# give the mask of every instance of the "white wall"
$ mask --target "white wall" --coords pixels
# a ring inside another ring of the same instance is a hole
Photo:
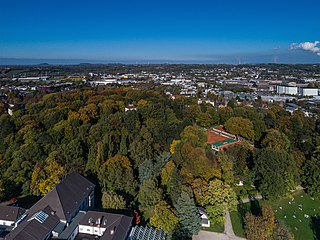
[[[105,228],[98,227],[94,226],[91,226],[79,225],[79,233],[81,233],[93,235],[102,236],[104,232],[107,229]]]
[[[302,88],[301,91],[301,95],[304,96],[318,96],[318,92],[319,90],[315,88]]]
[[[2,220],[0,218],[0,225],[10,226],[14,226],[15,221],[14,223],[14,221]]]
[[[281,86],[277,86],[277,92],[278,94],[282,94],[297,95],[298,93],[298,87]]]

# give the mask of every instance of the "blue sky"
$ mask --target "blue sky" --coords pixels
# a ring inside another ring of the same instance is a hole
[[[320,63],[320,57],[317,52],[318,43],[311,49],[298,44],[306,42],[314,42],[320,40],[320,21],[319,14],[320,0],[291,1],[223,0],[199,0],[195,1],[165,0],[160,1],[124,0],[115,1],[103,0],[51,0],[11,0],[1,2],[0,27],[0,58],[49,59],[73,59],[93,61],[149,61],[156,60],[184,62],[232,63],[269,62],[312,63]],[[290,50],[291,43],[297,43],[296,47]]]

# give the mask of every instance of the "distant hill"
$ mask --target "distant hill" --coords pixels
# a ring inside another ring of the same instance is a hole
[[[79,63],[79,65],[83,66],[84,64],[84,66],[87,65],[92,65],[92,63]]]

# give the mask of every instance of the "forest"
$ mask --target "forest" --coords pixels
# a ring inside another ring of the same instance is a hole
[[[102,207],[108,209],[124,209],[137,210],[143,223],[164,231],[170,239],[187,239],[200,231],[200,222],[197,206],[205,209],[213,223],[223,222],[226,209],[233,210],[237,205],[237,195],[233,187],[241,180],[248,185],[254,185],[265,199],[279,199],[290,196],[291,191],[301,185],[309,196],[320,198],[320,122],[318,117],[306,117],[299,110],[291,114],[276,104],[270,104],[268,108],[243,106],[231,102],[226,108],[215,108],[209,104],[198,104],[196,99],[179,97],[173,100],[158,90],[142,90],[121,87],[123,88],[109,88],[85,89],[45,94],[34,94],[25,98],[25,109],[16,110],[12,116],[6,114],[6,108],[0,104],[0,202],[19,196],[34,195],[40,196],[47,194],[66,174],[77,171],[96,183],[101,196]],[[242,138],[242,143],[219,153],[213,152],[207,142],[204,130],[216,124],[224,124],[225,130]],[[258,234],[265,234],[267,240],[277,229]],[[137,107],[133,110],[124,111],[130,103]],[[253,220],[253,216],[247,216],[248,228]],[[264,208],[261,215],[268,214],[268,209]]]

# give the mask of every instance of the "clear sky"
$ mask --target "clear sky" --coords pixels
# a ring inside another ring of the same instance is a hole
[[[196,0],[190,1],[170,0],[112,0],[12,0],[8,1],[2,0],[1,4],[0,25],[0,58],[51,59],[74,59],[92,61],[146,61],[159,60],[164,61],[221,63],[270,62],[307,63],[320,63],[320,45],[316,41],[320,40],[320,0],[306,0],[302,1],[292,0]],[[303,45],[306,41],[313,45]]]

